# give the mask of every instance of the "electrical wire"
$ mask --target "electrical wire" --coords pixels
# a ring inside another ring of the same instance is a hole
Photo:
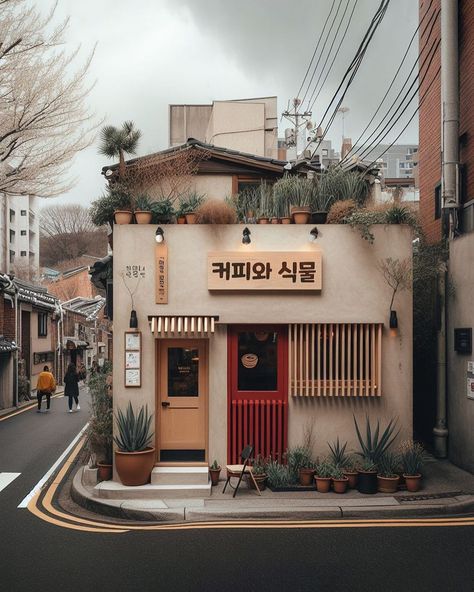
[[[294,96],[299,97],[300,94],[310,70],[317,52],[325,30],[331,14],[333,10],[336,0],[333,0],[330,10],[326,18],[323,28],[321,32],[316,46],[311,59],[300,87],[297,94]]]
[[[373,115],[368,123],[355,142],[351,149],[340,162],[339,165],[341,165],[348,160],[353,153],[363,147],[371,136],[360,146],[358,144],[380,111],[401,70],[419,30],[434,0],[430,0],[430,5],[415,31],[410,41],[406,51],[390,84],[385,94]],[[384,116],[379,123],[376,129],[380,126],[396,102],[414,69],[426,47],[440,12],[440,10],[433,12],[420,36],[423,37],[431,23],[430,31],[427,40],[425,44],[419,53],[417,59],[408,76],[402,88]]]
[[[354,12],[359,0],[355,0],[345,29],[343,34],[328,70],[327,71],[324,79],[318,89],[318,86],[328,60],[331,51],[338,34],[346,13],[349,7],[350,1],[348,0],[346,7],[334,39],[320,75],[315,85],[312,93],[308,101],[308,106],[307,111],[311,111],[322,90],[341,48],[344,41],[353,17]],[[317,92],[316,96],[315,96],[316,90]]]

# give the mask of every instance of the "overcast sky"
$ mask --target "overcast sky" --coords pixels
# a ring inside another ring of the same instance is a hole
[[[166,148],[168,136],[168,104],[173,103],[207,103],[215,100],[277,95],[280,114],[299,88],[333,0],[135,0],[59,0],[56,18],[71,17],[67,40],[72,49],[80,44],[83,57],[98,43],[89,77],[97,82],[88,101],[98,117],[115,126],[131,118],[143,134],[138,154],[144,154]],[[345,115],[345,136],[356,139],[379,104],[400,62],[418,22],[418,3],[414,0],[393,0],[343,104],[351,110]],[[352,21],[338,57],[313,110],[313,119],[318,122],[363,36],[381,0],[358,0]],[[99,169],[110,161],[98,154],[97,144],[78,155],[71,167],[71,173],[77,180],[76,186],[66,195],[54,199],[54,203],[79,203],[87,205],[102,192],[104,182]],[[339,150],[342,132],[341,119],[340,115],[327,135]],[[417,142],[417,118],[398,142]],[[342,0],[336,26],[348,1],[349,8],[337,39],[341,38],[355,0]],[[416,41],[401,73],[407,75],[416,58]],[[46,11],[53,4],[48,0],[38,0],[35,4]],[[393,139],[405,124],[400,122],[388,140]],[[280,136],[287,125],[282,122],[280,128]],[[333,16],[339,3],[335,1]],[[390,95],[395,96],[398,84]]]

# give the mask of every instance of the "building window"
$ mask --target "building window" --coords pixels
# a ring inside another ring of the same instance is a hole
[[[20,254],[22,257],[26,257],[27,253],[26,251],[21,251]]]
[[[27,235],[27,231],[25,230],[21,230],[21,236],[25,236]]]
[[[327,158],[328,154],[328,149],[322,149],[322,156],[326,156]]]
[[[48,314],[46,313],[38,313],[38,337],[46,337],[47,335],[47,328]]]
[[[9,231],[10,237],[10,243],[13,243],[15,240],[15,231],[10,229],[10,233]]]
[[[9,256],[9,260],[10,264],[12,264],[14,263],[15,255],[15,251],[10,250]]]
[[[438,183],[435,188],[435,219],[439,219],[441,216],[441,205],[442,207],[441,200],[441,183]]]
[[[290,324],[289,337],[290,350],[289,355],[290,393],[293,396],[364,396],[381,396],[381,375],[382,359],[381,355],[383,323],[320,323],[318,324]]]
[[[22,215],[20,216],[25,216],[27,215],[27,211],[25,210],[21,210],[20,214]]]

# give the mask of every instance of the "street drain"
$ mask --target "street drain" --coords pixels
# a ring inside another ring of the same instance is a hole
[[[405,496],[396,496],[396,499],[401,502],[419,501],[428,500],[433,500],[437,499],[450,498],[460,496],[465,494],[461,491],[456,491],[452,492],[447,492],[435,494],[425,494]]]

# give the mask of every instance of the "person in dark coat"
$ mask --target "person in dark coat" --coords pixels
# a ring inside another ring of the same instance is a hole
[[[68,396],[68,401],[69,413],[73,413],[73,399],[76,404],[76,411],[80,411],[79,398],[79,388],[78,384],[80,379],[79,375],[76,370],[76,367],[74,363],[69,363],[66,373],[64,377],[64,396]]]

